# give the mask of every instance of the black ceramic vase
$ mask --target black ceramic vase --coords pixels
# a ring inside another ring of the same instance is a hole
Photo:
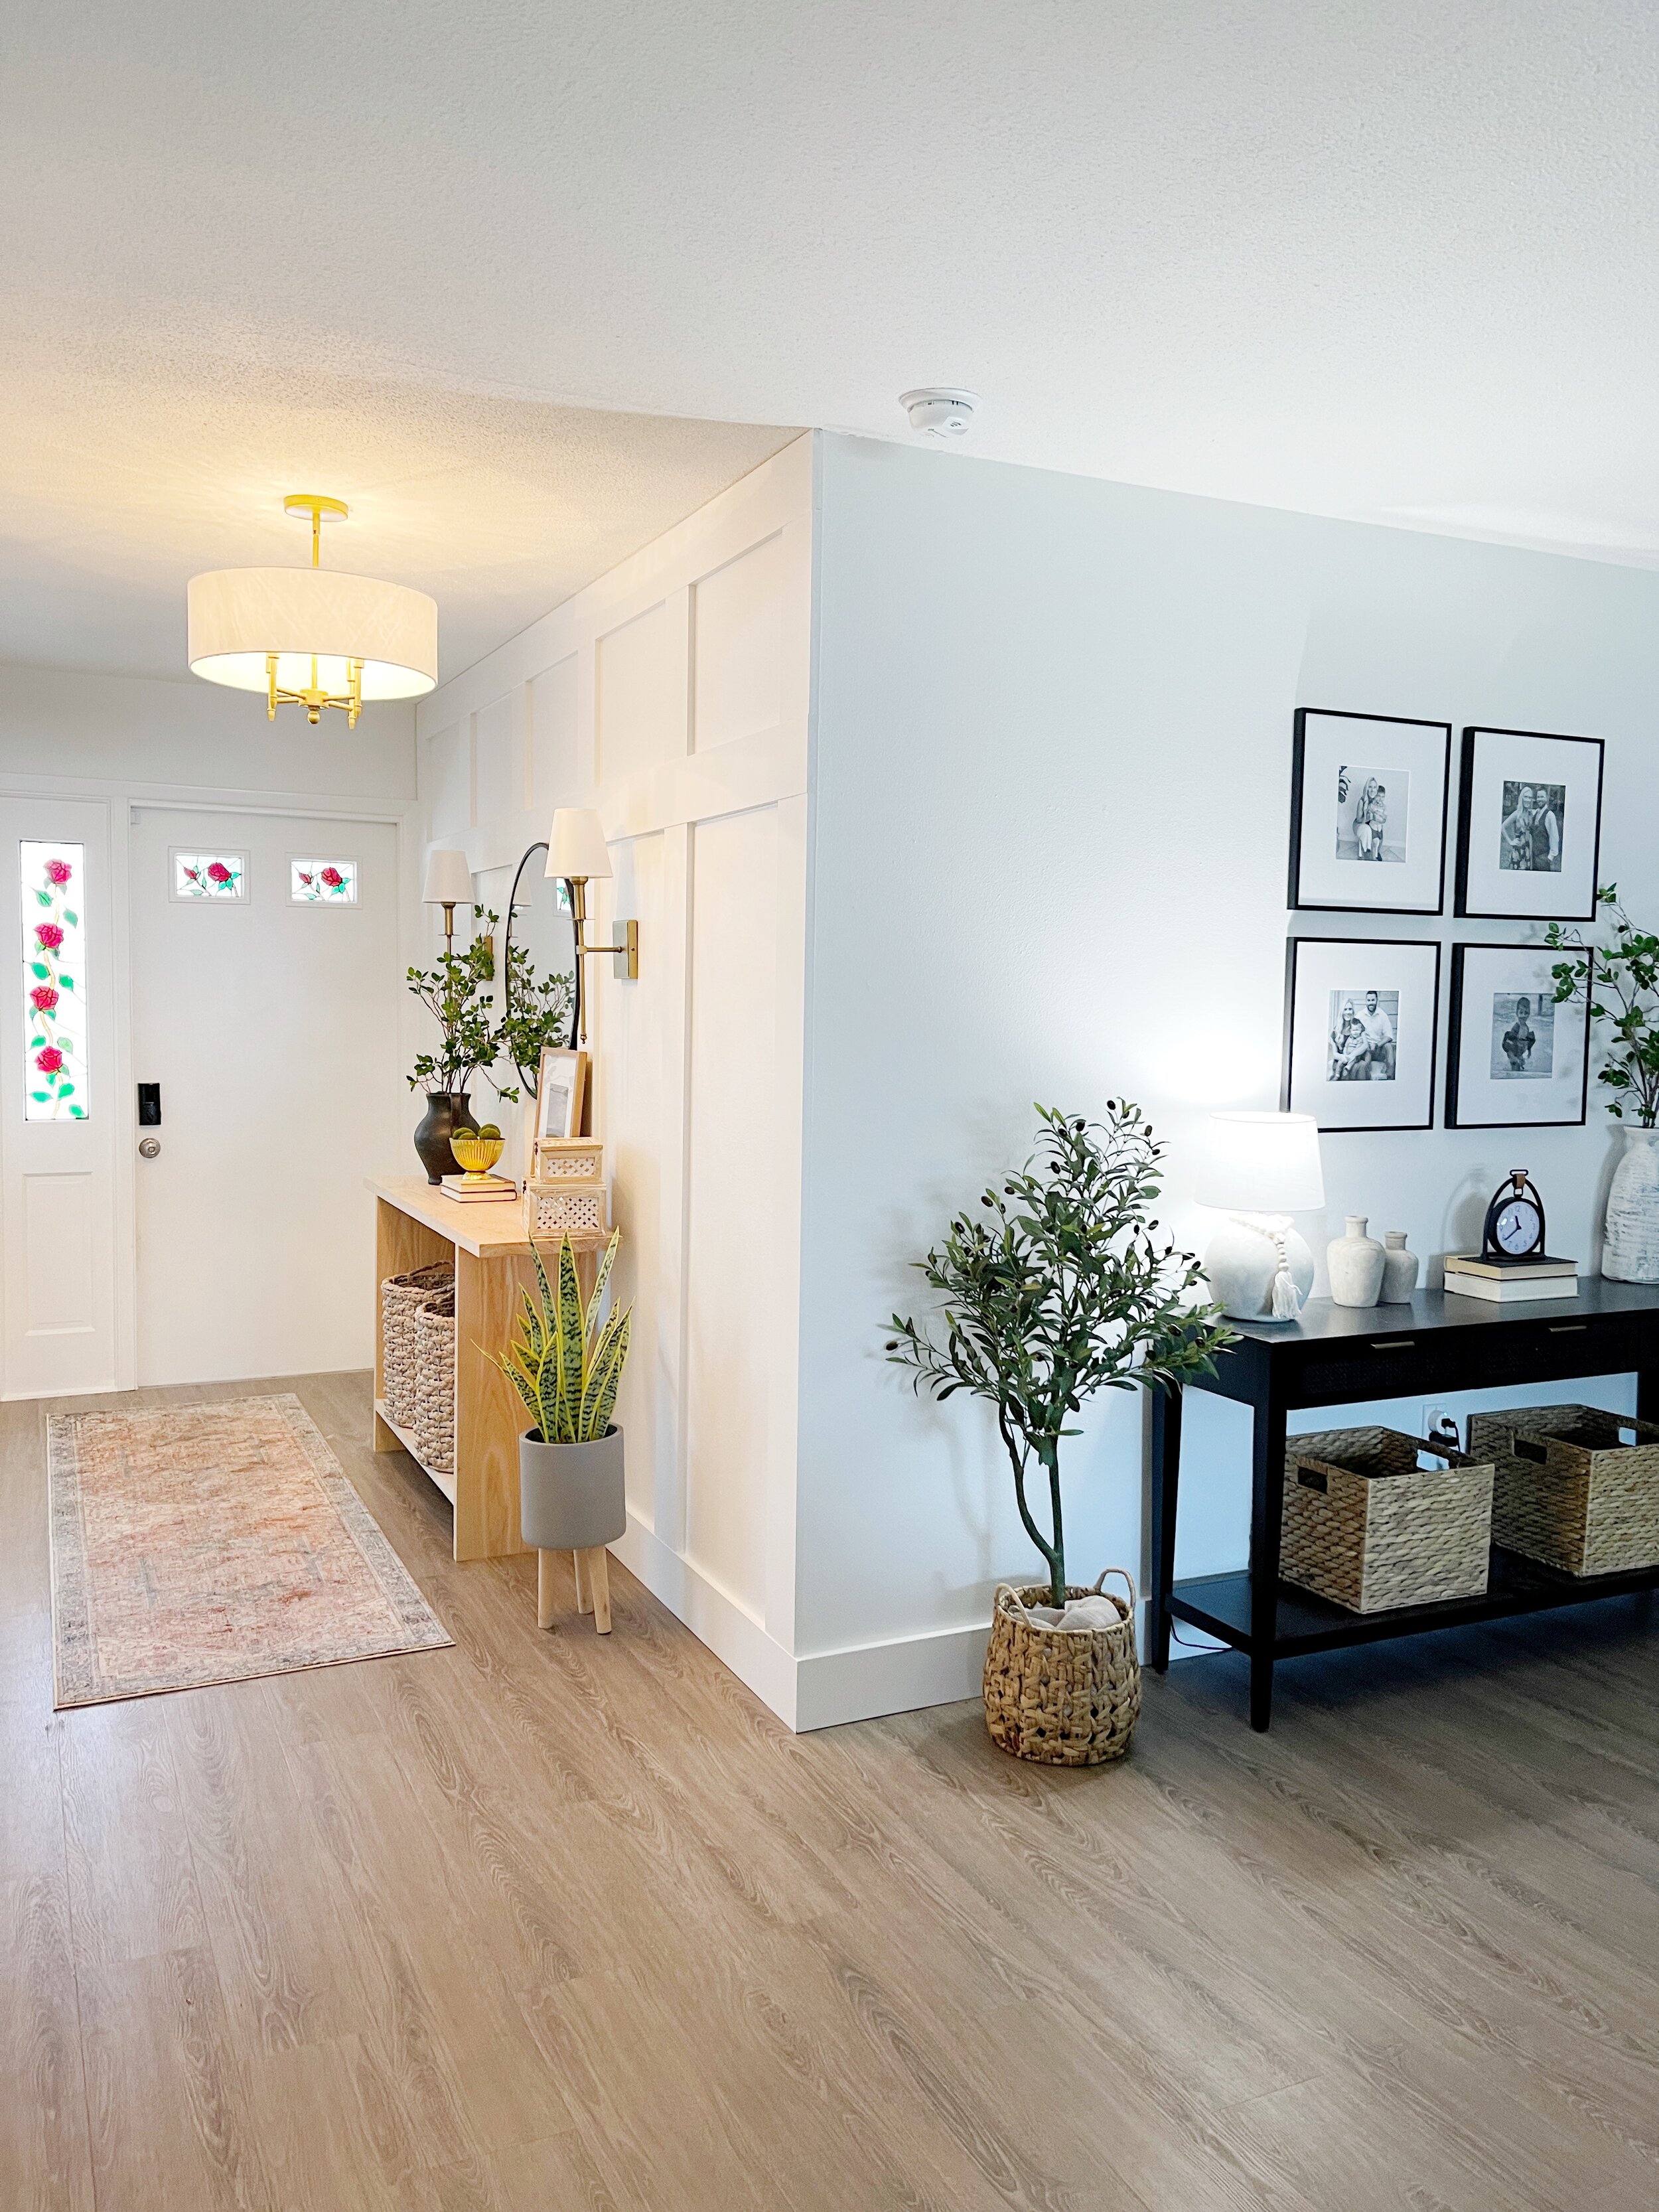
[[[427,1111],[414,1133],[414,1144],[430,1184],[440,1184],[443,1176],[460,1173],[448,1139],[455,1128],[475,1129],[478,1127],[470,1110],[467,1093],[427,1093]]]

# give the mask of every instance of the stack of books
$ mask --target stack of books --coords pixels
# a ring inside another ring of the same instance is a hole
[[[519,1196],[518,1185],[511,1180],[491,1174],[471,1176],[462,1175],[445,1176],[441,1180],[445,1195],[456,1200],[467,1201],[514,1200]]]
[[[1476,1297],[1498,1303],[1571,1298],[1577,1296],[1577,1265],[1575,1261],[1546,1256],[1513,1260],[1449,1255],[1444,1260],[1444,1290],[1450,1294]]]

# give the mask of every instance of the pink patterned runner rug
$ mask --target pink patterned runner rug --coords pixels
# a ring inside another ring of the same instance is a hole
[[[52,1416],[47,1426],[57,1705],[60,1709],[445,1646],[452,1643],[296,1397],[289,1393],[159,1409]]]

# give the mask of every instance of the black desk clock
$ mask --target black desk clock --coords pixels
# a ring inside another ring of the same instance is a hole
[[[1480,1257],[1483,1261],[1525,1261],[1546,1258],[1546,1218],[1541,1198],[1526,1170],[1514,1170],[1494,1194],[1487,1208],[1483,1228]]]

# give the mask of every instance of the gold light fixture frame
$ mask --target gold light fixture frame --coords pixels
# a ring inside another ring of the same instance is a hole
[[[316,726],[325,708],[337,708],[346,713],[349,727],[354,728],[362,711],[362,659],[348,659],[348,690],[343,694],[331,694],[319,684],[318,655],[311,655],[311,686],[299,690],[279,688],[277,682],[278,654],[266,655],[268,720],[274,720],[279,703],[302,704],[310,725]],[[325,514],[344,520],[349,517],[349,503],[327,495],[289,494],[283,500],[284,511],[290,514],[309,514],[312,521],[312,568],[319,569],[322,521]]]

